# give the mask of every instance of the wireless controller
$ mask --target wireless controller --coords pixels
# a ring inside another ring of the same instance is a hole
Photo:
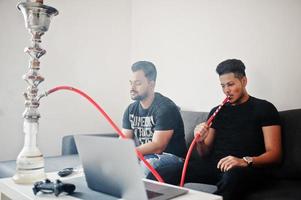
[[[74,184],[64,183],[59,180],[54,181],[56,182],[51,182],[48,178],[44,181],[45,182],[41,181],[35,183],[33,188],[32,188],[35,195],[40,191],[45,194],[50,194],[54,193],[56,197],[57,196],[61,193],[64,192],[65,192],[69,194],[73,193],[75,189],[75,185]]]

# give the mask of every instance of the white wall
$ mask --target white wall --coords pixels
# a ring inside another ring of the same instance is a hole
[[[64,0],[54,0],[50,1],[44,1],[46,5],[52,6],[59,10],[59,15],[53,18],[49,30],[42,38],[42,46],[48,53],[41,58],[41,75],[45,77],[45,81],[39,86],[41,92],[59,85],[70,85],[83,90],[96,100],[102,106],[118,125],[122,124],[121,119],[124,109],[130,101],[128,89],[128,74],[130,74],[130,59],[131,31],[130,27],[131,7],[130,0],[74,0],[70,1]],[[0,160],[15,159],[23,146],[24,135],[22,131],[24,104],[23,92],[27,86],[21,77],[27,70],[29,57],[22,51],[25,47],[30,45],[30,35],[26,30],[21,12],[17,11],[16,6],[19,1],[13,0],[0,0],[0,135],[0,148]],[[112,132],[113,130],[99,113],[83,98],[67,91],[61,91],[41,100],[40,111],[41,115],[40,124],[40,130],[38,136],[38,143],[41,150],[46,156],[60,154],[61,142],[63,135],[74,133],[101,132]]]
[[[249,82],[248,88],[251,95],[272,101],[279,110],[301,108],[301,97],[298,78],[301,73],[299,61],[301,49],[301,29],[300,25],[301,15],[301,1],[297,0],[214,0],[84,0],[52,0],[45,3],[58,9],[61,13],[52,20],[49,31],[42,37],[42,47],[47,50],[47,54],[41,58],[41,73],[46,79],[40,86],[41,91],[60,85],[70,85],[84,90],[99,102],[120,126],[123,110],[130,101],[128,91],[128,83],[131,62],[142,59],[154,61],[158,68],[157,90],[170,97],[180,106],[186,109],[206,111],[220,102],[223,98],[215,68],[218,63],[227,58],[240,58],[246,63]],[[0,160],[15,159],[23,146],[22,115],[24,109],[22,93],[26,89],[26,84],[21,77],[27,70],[28,56],[22,52],[25,47],[30,45],[30,38],[24,26],[22,15],[16,8],[17,0],[0,0],[0,148]],[[38,141],[40,149],[46,156],[60,154],[61,136],[71,133],[102,132],[111,132],[111,128],[100,114],[82,98],[69,92],[59,92],[41,100],[40,111],[41,115]]]
[[[157,89],[172,98],[179,105],[187,109],[206,111],[221,102],[224,97],[220,88],[218,77],[215,72],[216,65],[227,58],[241,58],[247,68],[246,72],[249,79],[248,90],[251,95],[269,100],[280,110],[296,108],[301,108],[300,80],[301,70],[300,62],[301,52],[301,0],[229,0],[225,1],[219,0],[152,0],[133,0],[132,17],[132,60],[147,58],[155,62],[158,67],[158,76]]]

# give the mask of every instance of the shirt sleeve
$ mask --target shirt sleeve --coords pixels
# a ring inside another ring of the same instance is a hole
[[[280,125],[280,118],[279,113],[276,108],[272,103],[266,101],[265,103],[260,110],[260,123],[261,127],[268,126],[276,125]]]
[[[122,126],[124,129],[132,129],[131,126],[130,120],[129,117],[129,106],[125,111],[123,115]]]

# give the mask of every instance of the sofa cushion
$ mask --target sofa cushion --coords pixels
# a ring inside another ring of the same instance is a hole
[[[271,171],[271,174],[275,177],[282,178],[286,178],[297,179],[301,178],[301,161],[300,157],[301,151],[301,125],[300,121],[301,117],[301,109],[291,110],[283,111],[279,112],[280,114],[282,130],[283,161],[278,167],[274,167]]]
[[[191,143],[194,137],[194,130],[196,125],[207,120],[208,112],[204,112],[186,111],[181,111],[182,118],[184,122],[185,136],[187,146],[189,146]]]
[[[184,122],[185,137],[187,148],[189,148],[191,143],[194,138],[194,130],[196,125],[207,120],[208,112],[204,112],[186,111],[181,111],[182,118]],[[199,156],[195,148],[191,156],[191,160],[198,159],[199,159]]]

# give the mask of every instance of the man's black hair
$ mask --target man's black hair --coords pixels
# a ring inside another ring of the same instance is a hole
[[[155,65],[151,62],[147,61],[139,61],[135,63],[131,66],[132,72],[137,72],[135,71],[142,70],[144,73],[146,78],[150,81],[156,81],[157,73]]]
[[[217,66],[216,71],[219,75],[220,76],[229,73],[234,73],[235,77],[237,78],[241,78],[245,76],[246,76],[245,71],[245,67],[244,63],[240,60],[236,59],[229,59],[222,62]]]

